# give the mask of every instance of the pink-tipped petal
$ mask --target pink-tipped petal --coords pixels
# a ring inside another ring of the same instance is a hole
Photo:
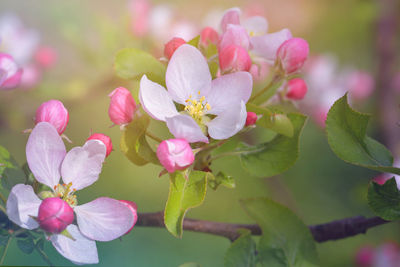
[[[249,71],[251,67],[252,62],[250,56],[247,51],[247,50],[240,46],[234,45],[229,45],[219,52],[219,62],[220,68],[223,73],[235,72],[240,71]]]
[[[227,27],[229,24],[233,24],[237,25],[240,24],[240,17],[241,11],[239,8],[235,7],[233,8],[231,8],[225,11],[220,24],[222,30],[224,33],[227,29]]]
[[[113,148],[112,142],[110,137],[101,133],[95,133],[91,135],[87,140],[98,140],[102,142],[106,147],[106,157],[108,157],[111,152],[112,152]]]
[[[30,216],[37,217],[38,215],[39,207],[42,201],[36,196],[31,185],[18,184],[13,187],[9,195],[6,206],[8,218],[12,221],[18,225],[23,228],[30,229],[30,230],[39,227],[39,224]]]
[[[189,143],[184,139],[168,139],[170,140],[165,140],[160,143],[157,149],[157,156],[160,162],[169,173],[173,173],[177,170],[184,170],[193,163],[195,157]]]
[[[219,36],[218,32],[211,27],[206,27],[201,31],[200,36],[200,44],[202,47],[206,47],[211,44],[213,44],[217,45],[219,41]]]
[[[91,240],[82,235],[77,226],[71,224],[66,228],[67,230],[75,240],[60,234],[53,235],[49,238],[53,245],[60,254],[74,263],[79,265],[88,264],[95,264],[99,262],[96,244],[95,240]]]
[[[221,37],[221,40],[219,44],[219,50],[222,51],[227,47],[231,45],[241,46],[242,47],[246,50],[248,50],[250,45],[250,38],[248,34],[246,29],[243,26],[239,25],[228,25],[227,30]]]
[[[61,172],[63,181],[67,184],[72,183],[71,189],[79,190],[88,186],[92,184],[97,180],[102,168],[103,163],[106,155],[106,147],[101,141],[97,140],[90,140],[85,143],[83,147],[75,147],[68,152],[62,164],[61,168]]]
[[[195,122],[193,118],[187,115],[182,115],[180,114],[173,117],[170,117],[166,119],[167,126],[172,134],[177,138],[186,139],[190,143],[199,142],[203,142],[208,143],[208,138],[204,134],[201,129],[199,125]]]
[[[132,213],[134,218],[133,223],[133,224],[129,230],[125,233],[125,235],[129,233],[132,230],[136,223],[138,218],[137,211],[137,204],[135,202],[127,200],[118,200],[122,203],[129,208]]]
[[[136,104],[134,99],[132,95],[129,90],[123,87],[120,87],[113,90],[109,95],[110,99],[110,103],[108,111],[109,116],[111,120],[114,124],[121,125],[129,123],[133,118],[136,108]]]
[[[26,156],[29,167],[37,181],[52,188],[59,183],[60,177],[60,166],[66,154],[65,146],[56,129],[53,125],[47,122],[39,122],[32,131],[29,137],[26,147]]]
[[[117,200],[105,197],[102,197],[85,204],[75,207],[75,211],[79,228],[82,234],[91,239],[101,241],[111,241],[125,234],[133,225],[134,217],[129,207]]]
[[[273,33],[268,34],[261,36],[257,36],[250,38],[252,48],[251,52],[255,55],[263,58],[273,63],[275,60],[277,51],[281,44],[292,37],[290,30],[286,29]]]
[[[60,135],[64,132],[67,126],[69,119],[69,114],[67,110],[64,106],[62,102],[58,100],[49,100],[49,101],[42,103],[36,111],[35,122],[36,124],[40,122],[47,122],[53,125],[56,129]]]
[[[183,38],[177,37],[175,37],[170,40],[170,41],[165,44],[164,49],[164,56],[168,59],[170,59],[174,53],[177,49],[178,48],[182,45],[186,43],[186,42]]]

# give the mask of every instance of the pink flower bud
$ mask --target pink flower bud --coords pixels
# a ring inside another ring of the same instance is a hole
[[[243,26],[239,25],[228,25],[227,31],[222,34],[221,39],[219,45],[219,50],[221,51],[223,50],[230,45],[234,45],[243,47],[246,50],[248,50],[250,46],[250,38],[247,31]]]
[[[249,71],[252,63],[250,57],[248,53],[243,47],[234,45],[229,45],[221,51],[219,53],[219,62],[221,70],[224,73],[228,72],[243,71]]]
[[[170,40],[170,41],[165,44],[164,49],[164,56],[169,59],[171,58],[173,54],[176,50],[178,48],[182,45],[186,43],[187,42],[183,39],[178,37],[175,37]]]
[[[67,110],[64,106],[63,103],[57,100],[51,100],[46,102],[42,103],[36,111],[35,123],[43,122],[47,122],[53,125],[56,129],[60,135],[64,132],[68,123],[69,119],[69,115]]]
[[[255,124],[257,120],[257,116],[256,113],[252,112],[247,112],[247,116],[245,124],[245,126],[250,126]]]
[[[219,40],[219,36],[217,32],[211,27],[206,27],[201,31],[200,36],[200,45],[204,47],[206,47],[210,44],[214,44],[217,45]]]
[[[51,47],[49,47],[43,46],[38,49],[35,54],[35,59],[38,64],[42,67],[44,68],[48,68],[52,66],[56,61],[57,57],[57,54],[55,50]]]
[[[300,78],[296,78],[291,80],[288,82],[288,93],[287,91],[286,97],[293,100],[299,100],[303,99],[307,92],[307,86],[304,80]]]
[[[309,52],[309,46],[307,42],[303,39],[299,38],[291,38],[283,43],[279,48],[277,52],[277,57],[281,64],[285,72],[288,74],[298,71],[302,67],[308,56]]]
[[[111,99],[110,104],[108,111],[109,116],[111,120],[114,124],[121,125],[126,124],[132,121],[136,108],[136,104],[134,99],[131,94],[130,91],[123,87],[119,87],[112,91],[109,95]]]
[[[111,139],[109,136],[99,133],[93,133],[87,140],[87,141],[92,140],[98,140],[102,142],[106,147],[106,157],[108,157],[110,153],[111,153],[113,148]]]
[[[20,83],[20,86],[25,89],[30,89],[34,87],[41,81],[42,77],[42,70],[35,64],[28,64],[23,67],[23,71]]]
[[[192,164],[194,160],[194,155],[192,150],[188,142],[184,139],[168,139],[170,140],[165,140],[160,143],[157,149],[157,156],[160,162],[165,168],[168,172],[172,173],[178,170],[183,170]]]
[[[42,229],[48,232],[57,234],[63,231],[67,226],[73,222],[74,218],[74,214],[73,210],[66,201],[56,197],[48,198],[43,200],[40,206],[37,219],[39,224]]]
[[[20,69],[14,60],[12,56],[9,55],[4,53],[0,53],[0,89],[10,89],[14,88],[18,86],[21,80],[21,77],[23,73],[22,69]]]
[[[374,89],[374,80],[372,76],[368,73],[363,71],[355,71],[350,74],[347,81],[347,87],[349,91],[352,98],[362,100],[367,98],[370,96]]]
[[[126,200],[119,200],[119,201],[127,206],[131,211],[133,213],[134,219],[132,227],[125,233],[125,235],[129,233],[132,230],[136,223],[138,218],[137,211],[137,204],[135,202]]]

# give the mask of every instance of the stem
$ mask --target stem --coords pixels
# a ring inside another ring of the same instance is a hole
[[[0,265],[3,265],[4,260],[8,250],[10,244],[13,237],[14,236],[10,236],[8,239],[7,243],[4,249],[2,256],[0,260]]]
[[[250,98],[248,102],[252,102],[253,101],[257,98],[263,94],[273,86],[274,84],[275,83],[281,79],[281,76],[277,75],[267,84],[267,86],[257,93]]]
[[[147,131],[146,132],[145,134],[149,137],[155,141],[159,143],[161,143],[163,140],[159,138],[151,133]]]
[[[5,205],[7,201],[6,199],[2,193],[0,193],[0,198],[3,202]]]
[[[210,161],[214,160],[227,156],[232,156],[239,155],[243,153],[242,151],[230,151],[232,152],[227,152],[218,154],[210,158]]]

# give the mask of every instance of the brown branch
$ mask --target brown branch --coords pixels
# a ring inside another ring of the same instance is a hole
[[[364,233],[370,228],[389,222],[377,217],[366,218],[362,216],[357,216],[322,224],[309,226],[311,232],[316,242],[322,242],[341,239]],[[232,241],[239,237],[237,230],[244,228],[250,230],[253,235],[261,235],[261,230],[259,226],[255,224],[239,224],[225,223],[191,219],[184,219],[183,226],[184,230],[204,233],[222,236],[227,238]],[[164,227],[164,223],[163,219],[164,213],[162,212],[150,213],[144,213],[138,214],[138,220],[136,226],[153,227]]]

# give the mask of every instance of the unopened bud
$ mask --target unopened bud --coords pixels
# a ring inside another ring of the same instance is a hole
[[[120,125],[127,124],[132,121],[136,108],[136,104],[129,90],[123,87],[119,87],[112,91],[109,95],[111,99],[110,104],[108,111],[109,116],[111,120],[114,124]]]
[[[221,70],[224,73],[228,72],[245,71],[249,71],[252,63],[250,57],[248,53],[243,47],[234,45],[229,45],[223,49],[219,53],[219,62]]]
[[[303,99],[307,92],[307,86],[304,80],[300,78],[296,78],[291,80],[288,82],[288,93],[287,91],[286,97],[293,100],[299,100]]]
[[[72,223],[74,219],[74,215],[73,210],[66,201],[55,197],[47,198],[43,200],[40,206],[37,219],[39,224],[41,228],[47,232],[57,234],[61,232],[66,229],[68,225]]]
[[[188,142],[184,139],[168,139],[170,140],[165,140],[160,143],[157,149],[157,156],[160,162],[169,173],[173,173],[177,170],[184,170],[193,163],[195,157],[191,148]]]
[[[52,47],[48,47],[44,46],[45,47],[41,47],[36,51],[35,56],[35,60],[40,66],[44,68],[48,68],[52,66],[56,61],[57,57],[57,53],[56,52]]]
[[[47,122],[51,124],[56,128],[57,132],[61,135],[65,130],[69,120],[69,115],[67,110],[64,106],[62,102],[57,100],[51,100],[46,102],[42,103],[36,111],[35,123],[43,122]]]
[[[130,209],[133,214],[134,218],[133,223],[131,227],[125,234],[125,235],[129,233],[132,230],[136,223],[138,218],[137,211],[137,204],[135,202],[126,200],[118,200],[125,205]]]
[[[206,27],[201,31],[200,36],[200,45],[204,46],[202,47],[207,47],[208,45],[213,44],[217,45],[219,40],[219,36],[217,32],[211,27]]]
[[[87,141],[92,140],[98,140],[102,142],[106,147],[106,157],[108,157],[110,153],[111,153],[113,148],[111,139],[109,136],[99,133],[93,133],[87,140]]]
[[[256,113],[252,112],[247,112],[247,116],[245,124],[245,126],[250,126],[255,124],[257,120],[257,116]]]
[[[308,56],[309,52],[309,46],[307,42],[303,39],[299,38],[291,38],[283,43],[279,48],[277,52],[277,58],[280,62],[283,69],[285,73],[290,74],[297,71],[302,67]]]
[[[11,89],[17,87],[20,83],[23,72],[18,66],[14,60],[12,56],[9,55],[4,53],[0,53],[0,90],[3,89]]]
[[[182,45],[186,43],[187,42],[183,39],[178,37],[175,37],[170,40],[170,41],[165,44],[164,49],[164,56],[168,59],[170,59],[175,51]]]

